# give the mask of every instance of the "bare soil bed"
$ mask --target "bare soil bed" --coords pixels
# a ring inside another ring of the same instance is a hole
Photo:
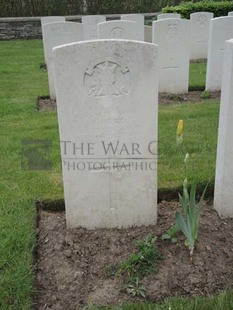
[[[56,100],[50,99],[50,97],[48,96],[40,96],[42,97],[38,97],[37,102],[37,109],[40,111],[56,111],[57,109]]]
[[[173,104],[179,102],[184,103],[188,102],[195,103],[200,102],[206,100],[202,98],[202,91],[190,91],[190,92],[186,94],[172,95],[174,94],[164,93],[160,93],[159,96],[159,104]],[[43,96],[38,98],[37,102],[37,106],[38,110],[43,111],[56,110],[57,108],[56,104],[56,100],[52,100],[47,96]],[[220,99],[220,91],[215,91],[217,92],[211,92],[208,99]]]
[[[188,250],[184,245],[184,237],[178,233],[178,242],[174,244],[169,241],[162,241],[160,237],[174,222],[174,213],[179,207],[178,202],[161,202],[158,207],[158,225],[147,227],[134,227],[127,229],[105,229],[87,230],[82,228],[66,230],[64,212],[54,212],[39,210],[36,284],[35,309],[40,310],[65,310],[82,309],[89,303],[97,305],[115,305],[127,302],[136,302],[144,300],[128,294],[121,290],[125,280],[124,276],[112,276],[106,270],[106,266],[113,266],[127,258],[130,254],[136,251],[135,240],[142,240],[147,234],[158,235],[158,248],[162,255],[162,259],[157,263],[158,273],[153,273],[145,277],[142,282],[146,290],[146,300],[152,302],[162,301],[166,297],[179,295],[180,296],[207,295],[221,291],[233,286],[233,219],[221,220],[211,206],[205,205],[202,215],[199,232],[199,238],[192,263],[190,259]]]
[[[193,103],[198,103],[207,99],[220,99],[220,95],[221,93],[220,91],[208,92],[208,95],[206,99],[203,98],[203,91],[196,90],[194,91],[189,91],[188,93],[184,94],[178,94],[160,93],[159,96],[159,104],[173,104],[178,102],[181,103],[188,103],[186,102]]]

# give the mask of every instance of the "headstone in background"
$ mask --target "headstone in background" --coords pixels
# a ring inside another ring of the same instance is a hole
[[[145,42],[152,43],[152,27],[150,26],[144,26],[144,38]]]
[[[104,22],[106,21],[106,17],[102,15],[89,15],[87,16],[82,16],[82,20],[84,35],[84,40],[93,40],[97,39],[97,24],[100,23]]]
[[[159,56],[159,92],[166,92],[175,94],[184,93],[188,92],[189,72],[190,48],[190,20],[181,19],[175,18],[177,19],[166,19],[155,21],[153,23],[152,37],[153,43],[158,44]]]
[[[228,16],[233,16],[233,12],[228,12]]]
[[[152,44],[123,40],[95,40],[55,48],[54,55],[56,78],[58,113],[61,149],[67,225],[71,227],[84,227],[90,229],[108,227],[125,227],[155,224],[157,216],[157,168],[156,157],[157,151],[158,87],[158,69],[157,46]],[[110,142],[113,146],[114,151],[108,147]]]
[[[74,42],[83,41],[83,26],[81,23],[73,22],[63,22],[59,23],[52,23],[43,25],[44,45],[45,53],[47,61],[47,68],[49,84],[50,99],[56,99],[56,95],[54,75],[53,48],[57,46]]]
[[[210,21],[214,16],[214,14],[209,12],[196,12],[198,13],[194,13],[190,14],[191,30],[191,59],[194,59],[192,60],[207,58],[208,50],[209,28]]]
[[[63,16],[47,16],[45,17],[41,17],[41,26],[43,26],[45,24],[57,22],[65,22],[65,17]]]
[[[215,183],[214,200],[214,207],[218,213],[222,217],[233,217],[233,192],[232,188],[233,184],[233,142],[232,138],[233,128],[233,40],[228,40],[225,44],[224,60],[223,73],[222,86],[220,110],[219,126],[218,139],[217,153],[216,170]]]
[[[223,58],[225,46],[225,41],[233,38],[233,17],[221,17],[215,18],[210,20],[210,29],[208,47],[207,73],[206,74],[206,90],[213,91],[217,91],[221,89],[222,81],[222,74]]]
[[[175,18],[181,18],[181,15],[177,13],[164,13],[162,14],[158,14],[157,19],[158,20],[166,19]]]
[[[101,39],[118,39],[137,40],[138,38],[138,30],[136,22],[126,21],[107,21],[109,22],[105,22],[98,24],[97,28],[98,38]]]
[[[121,20],[131,21],[136,22],[138,28],[137,33],[138,31],[138,40],[140,41],[144,41],[144,15],[140,14],[130,14],[126,15],[122,15],[121,17]]]
[[[41,23],[42,33],[43,47],[44,45],[44,38],[43,29],[43,25],[50,23],[65,22],[65,17],[63,16],[48,16],[46,17],[41,17]],[[44,54],[45,64],[47,64],[47,60],[45,55],[45,51]]]

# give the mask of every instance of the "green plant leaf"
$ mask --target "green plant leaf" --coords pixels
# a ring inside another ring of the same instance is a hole
[[[190,228],[186,222],[185,221],[181,214],[177,211],[175,215],[177,223],[179,226],[181,230],[187,239],[187,240],[189,247],[192,247],[194,245],[194,241],[193,240]]]
[[[184,181],[183,192],[183,199],[186,199],[184,200],[189,201],[189,196],[187,188],[187,185]]]
[[[180,192],[179,195],[179,200],[183,210],[186,215],[187,213],[187,209],[188,209],[187,205],[187,201],[186,201],[185,197],[181,196]]]
[[[190,194],[190,205],[193,207],[195,207],[196,201],[195,202],[196,196],[196,182],[194,182],[191,187]]]
[[[140,290],[139,292],[142,297],[145,298],[146,298],[146,296],[143,290]]]
[[[161,239],[164,240],[171,239],[180,229],[178,225],[177,224],[177,223],[173,225],[166,231],[166,233],[162,235]]]
[[[197,239],[198,232],[198,228],[199,224],[200,216],[203,206],[203,202],[205,194],[209,184],[207,182],[207,184],[203,192],[198,204],[197,210],[196,213],[197,211],[196,220],[196,225],[195,240]]]
[[[166,233],[167,234],[162,235],[161,239],[164,240],[172,239],[171,238],[171,236],[170,235]]]

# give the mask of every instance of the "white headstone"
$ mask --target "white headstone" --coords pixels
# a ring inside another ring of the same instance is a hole
[[[57,46],[74,42],[83,41],[83,26],[81,23],[71,22],[63,22],[61,23],[55,23],[47,24],[43,25],[44,41],[44,45],[45,53],[47,61],[47,68],[49,83],[49,90],[51,99],[56,99],[56,95],[54,77],[54,71],[53,52],[53,48]]]
[[[225,44],[223,74],[221,98],[220,111],[219,126],[218,139],[217,154],[216,171],[215,180],[214,203],[214,207],[217,211],[221,217],[233,217],[233,192],[232,188],[233,184],[233,142],[232,138],[233,128],[233,40],[228,40]]]
[[[157,19],[158,20],[166,19],[175,18],[181,18],[181,15],[177,13],[164,13],[162,14],[158,14]]]
[[[198,13],[193,13],[190,15],[191,27],[191,37],[192,35],[191,44],[191,59],[195,60],[196,59],[207,58],[208,50],[209,27],[210,21],[214,16],[214,14],[209,12],[196,12]]]
[[[102,15],[89,15],[87,16],[82,16],[82,20],[84,35],[84,39],[87,40],[94,40],[98,38],[97,33],[97,24],[100,23],[104,22],[106,21],[106,17]]]
[[[152,43],[152,27],[150,26],[144,26],[144,38],[145,42]]]
[[[59,127],[61,147],[67,226],[72,227],[82,226],[89,229],[105,227],[123,227],[155,224],[157,216],[157,165],[155,160],[157,149],[157,131],[158,81],[157,46],[152,44],[123,40],[96,40],[63,46],[54,49]],[[115,152],[108,148],[110,142],[116,148]]]
[[[144,15],[140,14],[129,14],[127,15],[123,15],[121,16],[121,20],[131,21],[136,22],[138,28],[137,33],[138,31],[138,39],[136,40],[143,41],[144,41]]]
[[[189,71],[190,49],[190,21],[183,19],[163,19],[165,20],[154,21],[153,24],[152,37],[153,43],[158,44],[159,56],[159,92],[167,92],[176,94],[180,93],[184,93],[188,92]]]
[[[63,16],[47,16],[45,17],[41,17],[41,26],[43,26],[45,24],[57,22],[65,22],[65,17]]]
[[[43,47],[44,45],[44,38],[43,29],[43,25],[50,23],[65,22],[65,17],[63,16],[48,16],[46,17],[41,17],[41,23],[42,33]],[[44,51],[44,56],[45,62],[47,65],[47,60],[45,54],[45,48]]]
[[[233,16],[233,12],[228,12],[228,16]]]
[[[225,45],[225,41],[233,38],[233,17],[221,17],[215,18],[210,20],[210,30],[208,46],[207,74],[206,75],[206,90],[212,91],[216,91],[221,89],[222,79],[222,75],[223,57]]]
[[[108,21],[110,22],[106,22],[98,24],[97,28],[98,38],[101,39],[123,39],[134,40],[138,40],[138,30],[136,22],[126,21]]]

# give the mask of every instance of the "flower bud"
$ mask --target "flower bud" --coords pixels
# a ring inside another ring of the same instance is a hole
[[[186,153],[184,160],[185,167],[186,165],[187,167],[189,160],[189,156],[190,158],[189,153]]]
[[[181,145],[183,141],[184,124],[183,120],[179,120],[176,132],[176,137],[177,145]]]

